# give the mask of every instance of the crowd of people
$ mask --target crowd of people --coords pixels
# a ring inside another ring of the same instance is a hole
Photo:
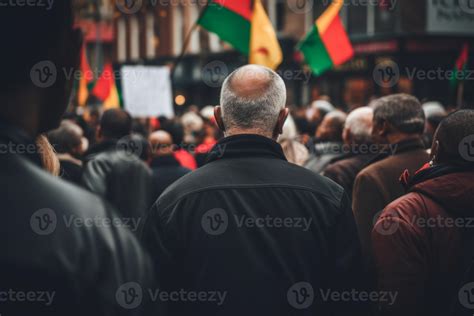
[[[51,60],[59,68],[78,66],[82,35],[74,27],[68,1],[55,2],[49,13],[40,15],[34,8],[12,8],[0,12],[0,27],[15,25],[22,39],[3,49],[0,94],[0,190],[3,201],[0,240],[5,251],[0,258],[0,314],[14,315],[210,315],[468,315],[474,307],[474,238],[471,221],[474,202],[474,109],[445,109],[440,103],[421,103],[414,95],[396,94],[373,99],[367,106],[349,110],[334,106],[326,96],[305,107],[286,107],[286,88],[283,79],[271,69],[255,65],[241,67],[228,76],[221,87],[220,106],[199,108],[194,105],[175,118],[134,119],[124,109],[94,110],[87,114],[65,113],[72,87],[71,79],[59,74],[54,86],[44,88],[33,85],[28,68],[38,60]],[[50,295],[49,305],[30,293]]]

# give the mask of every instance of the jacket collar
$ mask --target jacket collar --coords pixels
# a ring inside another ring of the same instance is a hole
[[[11,154],[16,154],[21,155],[27,158],[38,166],[42,168],[42,162],[38,152],[38,148],[34,139],[29,136],[22,130],[12,125],[0,121],[0,143],[7,144],[10,148],[10,144],[15,145],[14,148],[18,148],[16,152],[11,152]],[[18,145],[22,145],[23,150],[19,148]]]
[[[372,159],[370,160],[369,165],[375,163],[391,156],[396,155],[407,152],[416,150],[425,149],[424,143],[421,138],[412,139],[403,141],[395,144],[385,145],[385,149],[381,153],[377,155]]]
[[[207,158],[206,164],[207,163],[218,160],[225,159],[241,158],[264,157],[276,159],[287,160],[280,145],[273,140],[263,136],[252,134],[243,134],[241,135],[234,135],[220,140],[212,149]]]

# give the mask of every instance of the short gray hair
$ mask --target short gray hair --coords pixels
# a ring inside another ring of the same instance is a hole
[[[374,122],[379,123],[386,121],[393,125],[400,132],[408,134],[422,134],[424,130],[425,120],[425,116],[420,102],[416,97],[406,94],[397,94],[384,97],[379,99],[374,102]]]
[[[238,128],[239,129],[251,129],[258,130],[264,133],[268,133],[272,132],[277,122],[279,114],[286,104],[286,88],[283,79],[271,69],[262,66],[252,65],[247,65],[236,70],[227,77],[223,84],[221,92],[220,103],[222,110],[223,121],[226,129]],[[266,87],[257,93],[257,95],[247,96],[243,96],[234,91],[233,83],[238,76],[240,80],[260,78]]]
[[[346,120],[345,125],[345,129],[348,130],[354,142],[358,144],[366,144],[371,142],[372,125],[373,117],[373,109],[370,107],[362,107],[354,110],[349,114]]]

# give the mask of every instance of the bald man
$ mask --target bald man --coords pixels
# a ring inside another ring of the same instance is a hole
[[[171,134],[165,131],[160,130],[153,133],[148,137],[152,148],[152,160],[150,166],[153,173],[153,190],[154,198],[157,199],[167,187],[177,180],[191,171],[192,170],[182,167],[180,164],[175,158],[173,152],[173,140]]]
[[[239,68],[223,82],[220,106],[215,108],[215,118],[225,136],[211,151],[204,166],[178,180],[164,192],[153,207],[145,223],[142,240],[154,259],[159,276],[160,290],[172,293],[190,293],[182,299],[168,300],[167,309],[171,315],[292,315],[297,309],[308,315],[331,315],[350,310],[352,316],[358,312],[354,302],[333,302],[327,295],[325,300],[320,294],[341,289],[358,289],[357,278],[361,276],[361,260],[358,238],[349,200],[343,189],[335,183],[308,170],[288,162],[277,140],[289,111],[286,107],[286,87],[280,76],[268,68],[252,65]]]

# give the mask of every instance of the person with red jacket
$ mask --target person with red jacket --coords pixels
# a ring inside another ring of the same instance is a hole
[[[460,308],[466,310],[474,308],[474,284],[470,284],[463,275],[474,254],[473,240],[474,214],[474,110],[462,110],[452,114],[442,121],[434,137],[431,156],[432,162],[419,170],[411,179],[406,172],[401,178],[408,188],[408,193],[387,206],[379,218],[372,232],[372,243],[377,273],[379,290],[398,294],[395,302],[380,304],[381,315],[453,315],[453,308]]]

